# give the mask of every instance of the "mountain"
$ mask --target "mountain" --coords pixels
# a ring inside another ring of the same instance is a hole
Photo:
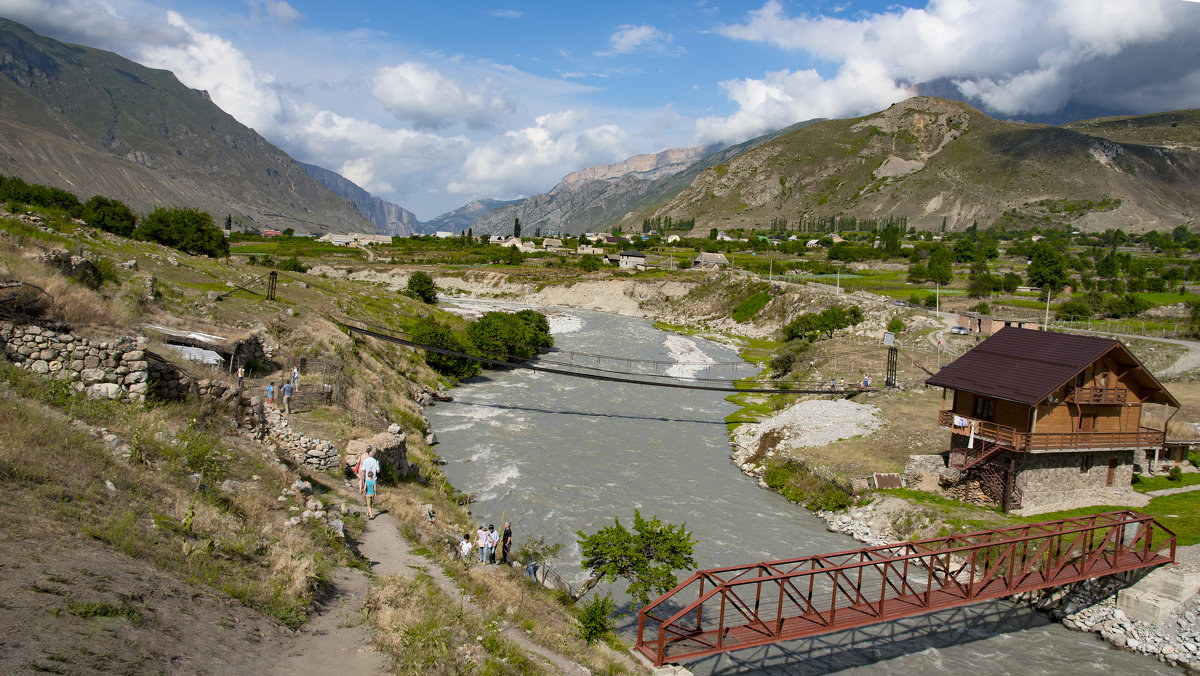
[[[372,195],[348,179],[335,172],[316,165],[298,163],[310,175],[336,195],[350,200],[362,215],[374,224],[380,234],[408,237],[419,230],[420,223],[414,214],[400,206]]]
[[[983,227],[1002,220],[1016,224],[1066,219],[1079,229],[1131,228],[1143,230],[1168,228],[1195,220],[1200,210],[1200,111],[1083,121],[1060,127],[996,120],[961,102],[931,97],[915,97],[863,118],[821,121],[778,137],[700,173],[690,185],[665,204],[626,217],[625,223],[638,224],[647,217],[695,218],[695,232],[707,233],[710,228],[767,228],[776,217],[790,220],[851,216],[863,218],[905,217],[916,228],[964,228],[976,222]]]
[[[514,218],[520,218],[524,232],[558,233],[575,235],[601,230],[636,213],[670,199],[687,187],[700,172],[772,139],[813,122],[808,121],[723,149],[711,145],[667,150],[655,154],[639,155],[614,165],[599,165],[567,175],[547,194],[536,195],[503,208],[496,209],[479,218],[472,226],[476,234],[511,234]]]
[[[473,228],[475,222],[482,217],[492,211],[518,203],[520,200],[505,201],[486,198],[478,198],[459,208],[441,215],[427,222],[422,223],[419,232],[426,234],[431,234],[438,231],[457,233]],[[511,219],[508,224],[511,230]],[[483,234],[484,230],[477,233]]]
[[[69,190],[84,200],[96,193],[122,201],[141,214],[160,206],[190,206],[208,211],[218,223],[231,213],[236,228],[292,228],[298,232],[375,232],[375,228],[349,201],[333,194],[307,173],[296,161],[213,104],[206,93],[185,87],[169,71],[149,69],[112,53],[47,39],[16,23],[0,18],[0,173]]]

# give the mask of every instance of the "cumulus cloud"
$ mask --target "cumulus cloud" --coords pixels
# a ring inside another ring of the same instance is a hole
[[[673,37],[650,25],[621,25],[610,37],[610,50],[596,53],[600,55],[628,54],[638,51],[666,51],[671,45]]]
[[[1123,105],[1138,104],[1131,110],[1147,111],[1180,106],[1179,91],[1200,72],[1200,8],[1171,0],[1150,0],[1134,3],[1118,0],[1009,0],[933,0],[924,8],[900,8],[851,20],[825,16],[788,16],[778,0],[770,0],[739,24],[719,27],[716,32],[730,38],[767,44],[834,63],[837,73],[821,78],[811,70],[785,71],[721,84],[739,109],[728,117],[701,119],[698,129],[704,134],[732,140],[807,118],[862,114],[907,97],[912,85],[942,80],[950,82],[964,95],[994,113],[1012,116],[1049,114],[1074,106],[1090,109],[1120,110]],[[1191,88],[1186,105],[1200,105],[1200,91]]]
[[[495,116],[513,112],[515,105],[505,88],[497,81],[485,79],[472,85],[458,82],[445,77],[436,69],[421,63],[407,61],[394,66],[383,68],[375,73],[372,90],[374,97],[397,117],[412,122],[421,128],[440,128],[463,122],[471,127],[488,126]]]
[[[448,185],[449,192],[472,195],[483,194],[518,196],[543,191],[566,174],[585,166],[622,159],[630,154],[625,146],[628,136],[619,124],[588,125],[588,114],[583,111],[569,109],[536,117],[532,126],[517,130],[510,130],[471,150],[455,180]]]

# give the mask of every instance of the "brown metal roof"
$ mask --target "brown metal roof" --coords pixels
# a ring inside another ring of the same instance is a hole
[[[1151,391],[1158,390],[1146,401],[1179,407],[1178,403],[1123,344],[1115,339],[1005,327],[988,338],[927,380],[928,384],[1012,401],[1031,406],[1036,405],[1095,361],[1114,350],[1117,361],[1135,368],[1137,379]]]

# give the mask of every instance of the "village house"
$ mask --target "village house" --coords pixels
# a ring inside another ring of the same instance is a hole
[[[583,255],[589,254],[594,255],[604,255],[604,249],[586,244],[581,244],[576,248],[576,254]]]
[[[700,269],[718,269],[729,264],[725,255],[720,253],[716,253],[702,252],[693,259],[693,267]]]
[[[262,231],[261,236],[265,238],[278,237],[283,236],[283,231],[270,229]]]
[[[1038,330],[1039,324],[1036,320],[1008,318],[1002,318],[968,312],[959,314],[957,325],[966,329],[972,333],[984,336],[989,336],[1005,327],[1011,327]]]
[[[1130,488],[1135,465],[1146,472],[1159,462],[1166,430],[1142,427],[1143,407],[1155,405],[1176,409],[1159,418],[1166,421],[1179,409],[1179,403],[1121,342],[1112,339],[1004,327],[925,382],[944,389],[938,425],[951,431],[948,469],[941,477],[953,497],[1034,513],[1092,505],[1136,504],[1145,498]]]
[[[636,250],[631,249],[623,251],[619,254],[619,267],[623,269],[645,269],[646,265],[646,258],[644,254]]]
[[[621,244],[625,241],[622,238],[610,235],[605,235],[603,238],[603,243],[611,245]]]
[[[562,252],[568,250],[564,247],[561,239],[553,238],[545,238],[542,244],[543,248],[548,251]]]
[[[495,244],[502,245],[505,243],[506,239],[504,235],[494,234],[490,236],[488,240],[490,244]]]

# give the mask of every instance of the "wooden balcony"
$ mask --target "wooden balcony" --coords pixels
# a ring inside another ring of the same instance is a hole
[[[1036,452],[1090,450],[1116,450],[1160,446],[1165,443],[1164,431],[1141,427],[1137,431],[1121,432],[1098,432],[1026,433],[988,421],[958,415],[959,420],[968,422],[967,426],[954,427],[955,414],[949,410],[940,410],[938,425],[965,436],[971,433],[973,423],[976,438],[996,443],[1014,452]]]
[[[1124,387],[1081,387],[1068,390],[1065,401],[1069,403],[1084,405],[1123,405],[1127,403],[1129,391]]]

